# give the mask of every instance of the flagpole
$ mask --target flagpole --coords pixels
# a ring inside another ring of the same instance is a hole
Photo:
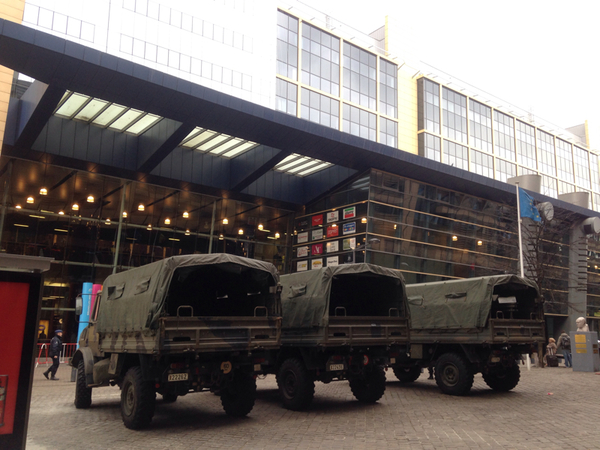
[[[520,276],[524,278],[524,267],[523,260],[522,243],[521,224],[520,205],[519,184],[517,181],[516,183],[517,211],[518,222],[517,220],[518,227],[518,238],[519,258],[520,272]]]

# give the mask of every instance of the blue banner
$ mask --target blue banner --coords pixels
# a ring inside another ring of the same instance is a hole
[[[77,344],[79,343],[79,339],[81,334],[83,330],[87,326],[90,319],[90,311],[91,299],[92,295],[93,283],[87,282],[83,284],[82,295],[83,305],[82,312],[79,318],[79,324],[77,338]]]
[[[538,209],[533,205],[534,200],[527,192],[520,188],[518,188],[519,195],[520,209],[520,217],[522,218],[526,217],[531,219],[536,222],[541,222],[541,218]]]

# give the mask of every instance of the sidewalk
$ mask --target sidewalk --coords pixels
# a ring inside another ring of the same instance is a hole
[[[347,382],[316,383],[315,401],[307,412],[293,412],[281,408],[274,376],[257,381],[258,397],[253,411],[246,418],[234,419],[224,414],[218,397],[209,393],[190,394],[166,405],[157,395],[156,412],[151,427],[142,431],[128,430],[123,426],[120,415],[120,391],[118,387],[94,388],[92,408],[78,411],[73,405],[75,383],[70,382],[70,367],[62,363],[58,373],[59,381],[48,381],[43,376],[44,367],[38,367],[35,372],[27,445],[29,450],[82,449],[167,449],[171,450],[205,448],[268,449],[460,449],[600,449],[600,376],[593,373],[575,372],[564,367],[527,370],[521,365],[521,382],[513,391],[506,393],[494,392],[487,387],[480,375],[476,375],[471,395],[464,397],[443,396],[426,372],[412,385],[398,383],[391,370],[387,372],[388,381],[384,397],[375,405],[362,405],[354,399]]]

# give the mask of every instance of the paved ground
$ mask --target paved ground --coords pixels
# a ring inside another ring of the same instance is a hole
[[[362,405],[353,398],[347,382],[317,383],[315,401],[307,412],[292,412],[281,408],[273,375],[258,381],[258,397],[255,407],[247,418],[236,419],[225,416],[219,398],[209,393],[190,394],[173,404],[163,404],[159,399],[151,429],[131,432],[122,425],[119,406],[119,387],[94,389],[92,408],[78,411],[73,405],[74,383],[70,382],[70,367],[62,365],[59,371],[60,381],[49,382],[42,376],[43,366],[36,369],[27,442],[27,450],[56,449],[186,449],[209,448],[262,449],[480,449],[600,449],[600,376],[592,373],[575,372],[564,367],[526,370],[522,365],[521,383],[510,393],[497,393],[487,388],[480,375],[476,377],[471,395],[467,397],[444,396],[426,374],[410,386],[399,384],[390,370],[385,396],[376,405]]]

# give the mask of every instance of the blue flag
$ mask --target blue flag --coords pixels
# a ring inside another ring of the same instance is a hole
[[[531,219],[536,222],[541,222],[541,218],[538,209],[533,205],[534,200],[527,192],[520,188],[518,188],[519,195],[520,209],[520,218],[526,217]]]

